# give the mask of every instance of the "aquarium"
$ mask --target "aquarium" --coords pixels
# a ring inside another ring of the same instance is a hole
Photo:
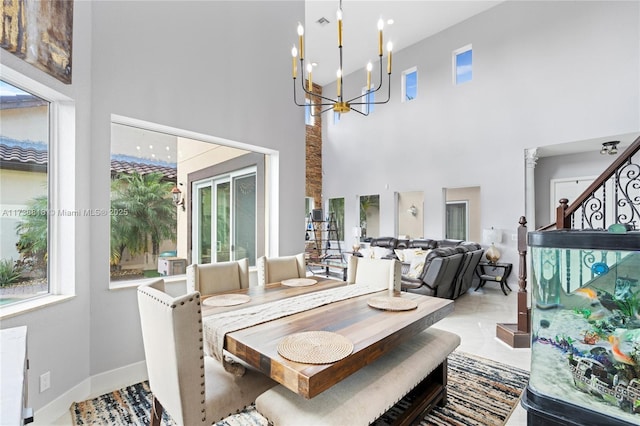
[[[619,233],[587,230],[561,230],[529,233],[528,240],[531,265],[529,273],[532,293],[531,306],[531,369],[529,385],[522,400],[530,418],[543,419],[549,423],[598,424],[640,424],[640,233],[625,230]]]

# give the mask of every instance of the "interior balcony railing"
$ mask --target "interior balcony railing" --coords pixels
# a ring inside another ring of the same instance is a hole
[[[640,224],[640,153],[640,137],[638,137],[587,189],[570,204],[566,198],[559,200],[560,205],[556,208],[556,222],[539,228],[538,231],[570,229],[592,229],[608,230],[612,225],[623,226],[625,231],[639,230]],[[531,327],[530,311],[528,307],[527,284],[527,222],[524,216],[519,219],[517,248],[519,255],[518,279],[519,289],[517,297],[518,303],[517,324],[497,324],[497,337],[513,347],[529,347]],[[622,259],[606,259],[611,253],[583,250],[579,259],[565,259],[565,269],[560,271],[560,265],[544,265],[558,271],[552,276],[565,277],[563,281],[572,287],[565,289],[569,292],[595,279],[593,265],[597,263],[611,263],[614,268]],[[558,256],[550,256],[556,260]]]

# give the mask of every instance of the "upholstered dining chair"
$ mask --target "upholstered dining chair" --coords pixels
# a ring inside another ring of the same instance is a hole
[[[355,256],[348,257],[347,280],[347,284],[356,284],[360,283],[376,285],[386,285],[390,290],[401,291],[401,263],[394,259],[374,259]]]
[[[199,291],[203,295],[208,295],[229,290],[237,290],[249,287],[249,266],[248,259],[246,258],[236,261],[221,262],[209,264],[193,264],[188,266],[186,271],[187,279],[187,292]]]
[[[165,292],[164,280],[160,279],[151,283],[140,286],[137,293],[145,355],[150,387],[153,398],[150,423],[154,425],[160,425],[163,409],[167,412],[178,425],[210,425],[217,421],[250,405],[258,395],[275,385],[271,379],[247,366],[245,376],[237,377],[225,371],[219,360],[204,355],[200,295],[197,291],[176,297],[170,295]]]
[[[296,255],[271,258],[264,256],[257,259],[258,285],[263,286],[268,283],[280,282],[286,279],[297,278],[302,278],[306,277],[306,265],[304,252]]]

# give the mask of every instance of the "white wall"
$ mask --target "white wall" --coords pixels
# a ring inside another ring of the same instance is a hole
[[[324,120],[323,166],[324,170],[323,197],[341,197],[351,203],[357,193],[381,194],[381,235],[393,235],[393,192],[423,190],[425,194],[425,238],[441,238],[443,228],[443,187],[481,186],[481,227],[498,227],[505,234],[503,261],[517,262],[517,250],[511,238],[524,211],[524,148],[640,131],[640,43],[639,2],[548,2],[518,1],[504,3],[462,23],[394,54],[391,101],[385,105],[377,105],[372,117],[362,117],[354,113],[345,114],[336,126],[332,119]],[[451,52],[470,43],[473,47],[473,81],[459,86],[452,85]],[[408,103],[400,103],[400,83],[402,71],[414,66],[418,68],[418,98]],[[360,90],[364,76],[364,71],[347,76],[343,88]],[[346,205],[345,227],[356,224],[352,206]],[[323,89],[327,94],[336,92],[333,84]]]
[[[139,2],[107,1],[93,4],[93,41],[92,83],[94,100],[92,114],[92,204],[99,208],[109,208],[109,137],[110,115],[115,114],[280,151],[280,214],[277,219],[280,225],[280,254],[292,254],[303,250],[303,242],[298,231],[304,227],[304,111],[292,104],[290,96],[290,54],[287,47],[296,39],[295,24],[304,18],[303,4],[299,2],[243,1],[182,2],[178,1]],[[109,247],[108,218],[98,218],[91,234],[91,305],[91,375],[140,361],[144,358],[140,332],[135,289],[110,291],[107,259]]]
[[[30,406],[38,409],[87,378],[90,372],[90,284],[93,275],[90,266],[92,255],[90,251],[90,229],[93,225],[88,217],[70,217],[65,219],[75,222],[76,234],[64,236],[75,241],[64,245],[74,247],[75,251],[63,253],[75,260],[75,271],[67,274],[76,277],[76,296],[71,300],[49,306],[27,313],[2,320],[1,327],[6,328],[24,325],[28,327],[28,352],[30,364],[28,385]],[[76,2],[74,6],[73,55],[73,67],[72,84],[66,85],[0,48],[0,62],[5,65],[75,100],[76,114],[76,146],[74,162],[77,173],[75,187],[66,187],[66,196],[65,208],[78,210],[92,208],[90,201],[91,185],[91,150],[92,146],[90,122],[91,100],[90,70],[91,66],[91,14],[92,4],[88,2]],[[48,370],[51,374],[51,389],[39,394],[39,376]]]
[[[284,255],[302,251],[304,242],[299,231],[304,225],[304,111],[292,104],[290,96],[290,54],[288,48],[296,39],[295,24],[304,19],[304,5],[301,1],[209,2],[155,1],[76,1],[74,7],[73,84],[65,85],[2,49],[0,55],[2,63],[46,84],[76,100],[76,153],[77,185],[64,196],[75,197],[77,209],[109,209],[109,198],[111,113],[276,150],[280,159],[279,192],[279,251]],[[75,252],[65,253],[76,258],[76,298],[2,321],[1,328],[28,325],[29,365],[29,404],[37,410],[74,388],[83,390],[91,377],[144,360],[135,289],[109,290],[109,217],[75,217],[77,233],[66,238],[75,238]],[[39,375],[51,371],[51,389],[43,393],[38,392]]]

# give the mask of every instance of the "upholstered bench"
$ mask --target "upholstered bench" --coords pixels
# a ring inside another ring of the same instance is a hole
[[[430,409],[437,403],[446,404],[447,356],[460,344],[460,336],[433,327],[420,333],[314,398],[308,400],[281,385],[276,386],[259,395],[256,401],[256,409],[275,426],[298,425],[369,425],[411,391],[424,395],[417,398],[414,404],[406,410],[395,424],[407,424]]]

